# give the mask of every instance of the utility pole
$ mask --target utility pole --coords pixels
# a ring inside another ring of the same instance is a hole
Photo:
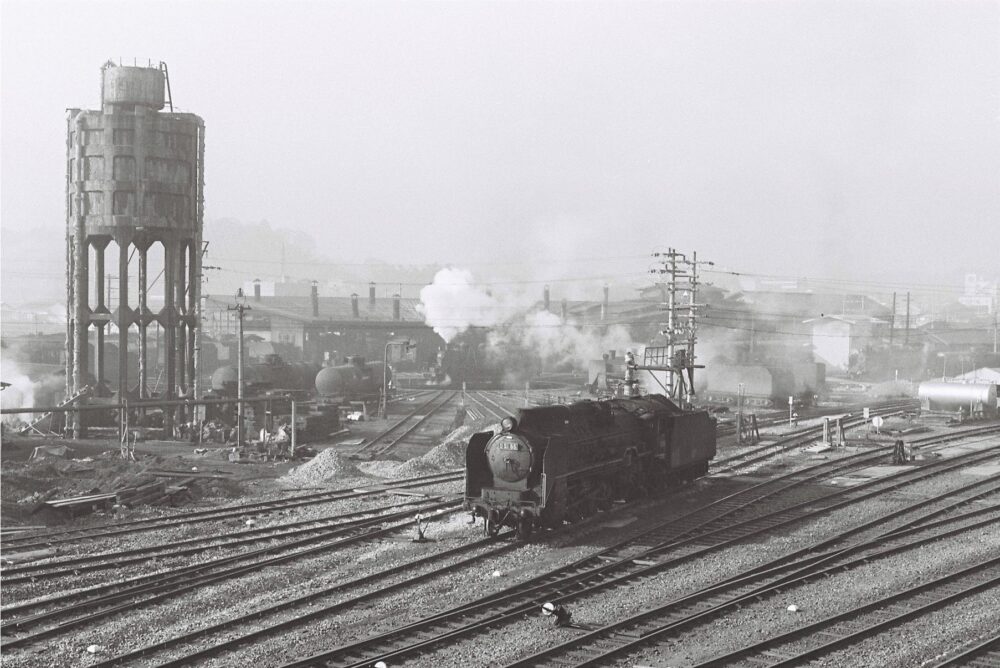
[[[665,354],[657,354],[656,349],[647,348],[643,365],[636,365],[637,369],[666,371],[667,383],[665,389],[670,397],[682,407],[689,407],[694,397],[694,369],[704,367],[696,364],[695,347],[697,340],[697,312],[703,305],[697,303],[698,267],[702,263],[711,266],[713,262],[699,262],[695,251],[690,258],[670,247],[665,253],[654,253],[653,257],[658,258],[663,267],[650,272],[666,277],[665,289],[667,316],[666,328],[660,332],[666,339]]]
[[[252,308],[246,304],[246,298],[241,287],[236,292],[236,304],[227,306],[227,310],[238,312],[238,334],[237,395],[237,448],[243,448],[245,427],[244,420],[244,385],[243,381],[244,361],[244,313]]]
[[[893,292],[892,299],[892,308],[890,318],[889,343],[890,349],[893,345],[894,333],[894,320],[896,312],[896,292]]]
[[[906,304],[905,327],[905,334],[904,343],[907,347],[909,340],[910,320],[910,292],[908,291],[906,295]]]

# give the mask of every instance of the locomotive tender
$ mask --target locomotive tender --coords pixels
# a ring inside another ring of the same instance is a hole
[[[716,455],[716,422],[704,411],[683,411],[661,394],[638,397],[520,409],[517,417],[503,418],[500,433],[486,432],[473,435],[466,449],[465,506],[484,519],[487,535],[495,535],[504,525],[516,528],[519,538],[526,539],[536,527],[557,527],[565,520],[574,521],[610,507],[614,499],[632,500],[649,493],[661,492],[707,473],[709,461]]]

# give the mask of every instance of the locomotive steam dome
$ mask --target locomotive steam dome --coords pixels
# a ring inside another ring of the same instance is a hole
[[[532,460],[532,450],[526,441],[517,435],[509,433],[503,433],[494,437],[487,446],[486,453],[490,469],[496,477],[510,483],[518,482],[526,478],[530,471]]]

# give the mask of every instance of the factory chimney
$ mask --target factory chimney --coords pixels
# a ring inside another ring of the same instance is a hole
[[[561,303],[561,317],[563,321],[567,321],[568,311],[568,307],[567,300],[564,298]]]
[[[393,320],[400,320],[401,310],[401,300],[399,294],[393,294]]]
[[[313,280],[311,284],[311,298],[312,314],[313,318],[318,318],[319,316],[318,282],[319,281]]]
[[[257,302],[261,301],[261,282],[259,278],[255,278],[253,282],[254,286],[254,298]]]
[[[376,286],[375,282],[369,282],[369,304],[370,308],[374,308],[376,300]]]
[[[359,307],[359,297],[357,293],[351,293],[351,300],[352,314],[354,318],[360,318]]]
[[[548,285],[544,286],[543,296],[544,310],[549,311],[550,307],[550,289]]]
[[[609,302],[609,286],[604,284],[603,291],[603,299],[601,311],[601,319],[602,321],[606,319],[608,310]]]

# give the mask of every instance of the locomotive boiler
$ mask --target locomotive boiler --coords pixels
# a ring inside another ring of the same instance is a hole
[[[684,411],[660,394],[640,397],[521,409],[516,417],[503,418],[500,431],[474,434],[466,449],[465,507],[485,519],[486,533],[493,536],[504,526],[514,527],[523,540],[539,527],[557,528],[563,521],[574,521],[610,507],[615,499],[631,500],[646,494],[659,493],[707,473],[709,462],[716,453],[715,421],[704,411]]]

